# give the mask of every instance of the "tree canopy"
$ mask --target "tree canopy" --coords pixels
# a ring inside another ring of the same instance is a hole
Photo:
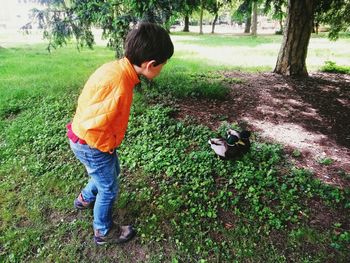
[[[350,0],[325,0],[320,2],[316,9],[315,19],[317,23],[322,23],[326,24],[330,26],[329,38],[334,40],[338,38],[339,32],[344,31],[348,29],[350,25]]]
[[[173,20],[180,16],[185,17],[185,31],[188,30],[188,18],[194,10],[201,10],[206,9],[214,15],[213,32],[219,9],[225,4],[232,2],[239,2],[239,0],[233,1],[222,0],[218,1],[206,0],[179,0],[175,1],[167,0],[147,0],[143,1],[127,0],[38,0],[46,6],[43,10],[36,9],[33,13],[35,18],[44,29],[44,37],[49,40],[49,48],[60,46],[66,43],[67,39],[75,38],[77,43],[78,47],[85,46],[92,47],[94,43],[94,37],[92,31],[94,27],[101,28],[103,38],[108,40],[108,46],[115,48],[117,57],[121,56],[125,37],[131,26],[139,21],[147,21],[160,24],[169,30]],[[323,23],[330,26],[329,37],[333,39],[337,38],[340,31],[347,29],[350,24],[350,0],[324,0],[320,1],[310,0],[289,0],[287,5],[286,0],[243,0],[238,12],[245,13],[247,18],[255,7],[254,18],[256,14],[256,4],[264,2],[265,11],[272,10],[277,18],[282,22],[283,14],[283,6],[288,6],[285,27],[284,37],[274,72],[286,75],[307,75],[305,63],[308,45],[314,23]]]
[[[41,10],[37,9],[33,10],[34,17],[44,29],[44,37],[49,40],[49,49],[64,45],[68,39],[75,38],[79,47],[84,46],[92,47],[94,43],[94,38],[91,30],[94,26],[103,30],[102,37],[108,40],[108,46],[115,48],[117,52],[117,56],[120,56],[126,35],[130,28],[130,24],[135,24],[139,21],[147,21],[162,24],[165,28],[170,28],[170,20],[183,1],[172,1],[168,0],[156,1],[138,1],[116,0],[108,0],[104,1],[98,0],[42,0],[41,2],[46,8]]]

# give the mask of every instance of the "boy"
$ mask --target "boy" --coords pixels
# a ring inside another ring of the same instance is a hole
[[[161,71],[163,66],[173,54],[174,48],[168,33],[160,26],[149,23],[140,23],[137,28],[129,32],[125,42],[125,57],[119,60],[104,64],[93,73],[87,81],[79,98],[76,112],[71,124],[67,125],[71,148],[75,155],[85,167],[89,176],[89,182],[74,201],[75,208],[80,209],[93,208],[93,214],[94,242],[99,245],[107,243],[121,243],[129,241],[136,233],[130,225],[117,227],[112,220],[112,208],[118,192],[118,176],[120,171],[118,157],[116,149],[121,143],[126,131],[132,100],[134,86],[140,82],[139,76],[142,75],[149,79],[155,78]]]

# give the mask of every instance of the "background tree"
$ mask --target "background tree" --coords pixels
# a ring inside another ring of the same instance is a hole
[[[68,39],[75,38],[78,47],[87,46],[91,48],[94,43],[94,37],[91,30],[95,27],[102,29],[102,37],[108,40],[108,46],[116,49],[116,56],[119,57],[123,55],[123,44],[127,33],[130,29],[130,24],[135,24],[139,21],[147,21],[157,23],[162,25],[169,30],[170,26],[170,20],[173,14],[176,13],[180,2],[167,0],[156,1],[148,0],[150,1],[105,0],[73,0],[69,1],[61,0],[40,0],[45,8],[41,10],[37,9],[33,10],[33,17],[43,25],[44,35],[49,41],[48,49],[55,48],[66,44]]]
[[[200,11],[199,24],[199,34],[203,34],[203,18],[204,8],[204,4],[205,0],[200,0],[199,13]]]
[[[108,40],[108,45],[116,49],[118,58],[122,53],[123,40],[130,28],[130,24],[134,24],[138,21],[145,20],[160,23],[166,28],[170,25],[173,15],[182,11],[182,1],[159,0],[161,1],[147,0],[142,1],[132,0],[39,0],[46,8],[34,11],[34,15],[43,27],[45,36],[49,41],[49,48],[64,45],[68,39],[75,37],[78,48],[85,45],[91,47],[94,43],[94,37],[91,30],[94,26],[102,29],[104,38]],[[350,26],[350,5],[349,0],[289,0],[284,35],[274,72],[285,75],[307,75],[306,62],[307,51],[314,20],[329,24],[331,28],[329,38],[336,39],[340,31]],[[272,3],[282,7],[286,0],[265,0],[267,5]],[[203,12],[207,1],[199,0],[193,3],[193,8],[199,3]],[[253,0],[245,0],[242,5],[249,12]]]
[[[263,0],[244,0],[237,10],[237,13],[242,15],[245,16],[246,20],[244,33],[250,33],[250,31],[253,36],[257,36],[258,23],[258,14],[259,8],[263,2]],[[263,10],[264,12],[265,14],[265,10]]]
[[[296,0],[290,0],[288,4],[288,14],[286,22],[284,37],[280,51],[277,59],[277,63],[274,72],[285,75],[307,75],[306,62],[307,50],[312,30],[312,25],[315,8],[314,1]]]
[[[346,0],[337,0],[333,1],[322,1],[316,8],[315,20],[318,24],[322,23],[330,26],[329,38],[335,40],[337,39],[340,31],[345,31],[349,29],[350,25],[350,1]]]
[[[256,1],[252,1],[252,30],[251,34],[254,36],[258,35],[257,34],[258,18],[257,20],[258,16],[258,2]]]
[[[245,22],[245,26],[244,33],[250,33],[252,16],[251,18],[252,10],[252,1],[248,0],[244,0],[239,6],[233,15],[233,18],[241,23]]]
[[[194,11],[198,9],[200,2],[199,0],[180,0],[178,7],[179,5],[178,11],[183,15],[184,19],[184,25],[183,32],[189,32],[189,19],[191,15]]]
[[[348,0],[325,0],[321,1],[303,0],[288,0],[288,9],[284,36],[274,72],[284,75],[299,75],[303,76],[308,75],[306,64],[306,59],[308,46],[313,26],[313,23],[315,16],[322,18],[322,22],[327,22],[331,27],[329,38],[336,39],[340,31],[350,26],[349,15],[350,5]],[[279,0],[275,1],[278,2],[282,2]]]
[[[273,19],[277,20],[279,21],[280,29],[275,33],[280,33],[282,34],[284,30],[283,29],[283,20],[285,19],[286,15],[286,8],[287,2],[285,1],[277,1],[267,0],[265,3],[264,9],[264,13],[267,14],[271,14]]]
[[[214,18],[212,22],[212,28],[211,33],[213,34],[215,30],[215,26],[219,17],[219,12],[222,7],[230,3],[232,1],[228,0],[207,0],[205,5],[206,9],[207,10],[212,14],[214,15]]]
[[[130,6],[130,12],[131,14],[136,11],[135,15],[135,19],[139,19],[143,21],[146,21],[163,25],[169,32],[173,21],[176,17],[175,16],[183,7],[184,0],[177,1],[165,0],[160,0],[154,1],[151,0],[147,1],[126,1]]]
[[[42,2],[45,8],[41,10],[37,9],[33,10],[34,19],[38,20],[43,26],[44,32],[44,38],[49,40],[48,50],[66,44],[68,39],[75,38],[78,48],[84,46],[92,47],[94,43],[94,37],[92,31],[92,27],[97,27],[102,29],[102,37],[108,40],[108,46],[116,49],[116,55],[120,57],[124,39],[129,29],[129,23],[136,22],[135,15],[139,10],[135,9],[132,14],[130,6],[121,1],[75,0],[70,2],[62,0],[43,0]]]

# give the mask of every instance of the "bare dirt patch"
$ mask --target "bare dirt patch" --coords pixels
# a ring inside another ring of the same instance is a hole
[[[243,128],[247,128],[259,134],[267,140],[285,145],[286,152],[290,159],[296,166],[306,168],[311,171],[324,182],[342,187],[350,185],[350,75],[313,73],[309,77],[301,78],[287,77],[272,73],[264,73],[254,74],[238,72],[222,72],[228,80],[232,78],[239,78],[243,82],[231,84],[229,96],[223,101],[188,99],[178,101],[179,111],[177,117],[182,118],[186,116],[192,116],[196,121],[216,130],[224,119],[230,122],[236,122]]]

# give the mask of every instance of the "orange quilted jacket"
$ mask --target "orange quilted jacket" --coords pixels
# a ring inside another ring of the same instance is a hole
[[[133,87],[140,82],[138,77],[132,65],[126,57],[122,59],[107,63],[98,68],[90,77],[86,83],[78,100],[78,104],[76,112],[72,122],[72,130],[79,138],[85,140],[87,144],[104,152],[109,152],[120,145],[124,137],[127,127],[133,95]]]

